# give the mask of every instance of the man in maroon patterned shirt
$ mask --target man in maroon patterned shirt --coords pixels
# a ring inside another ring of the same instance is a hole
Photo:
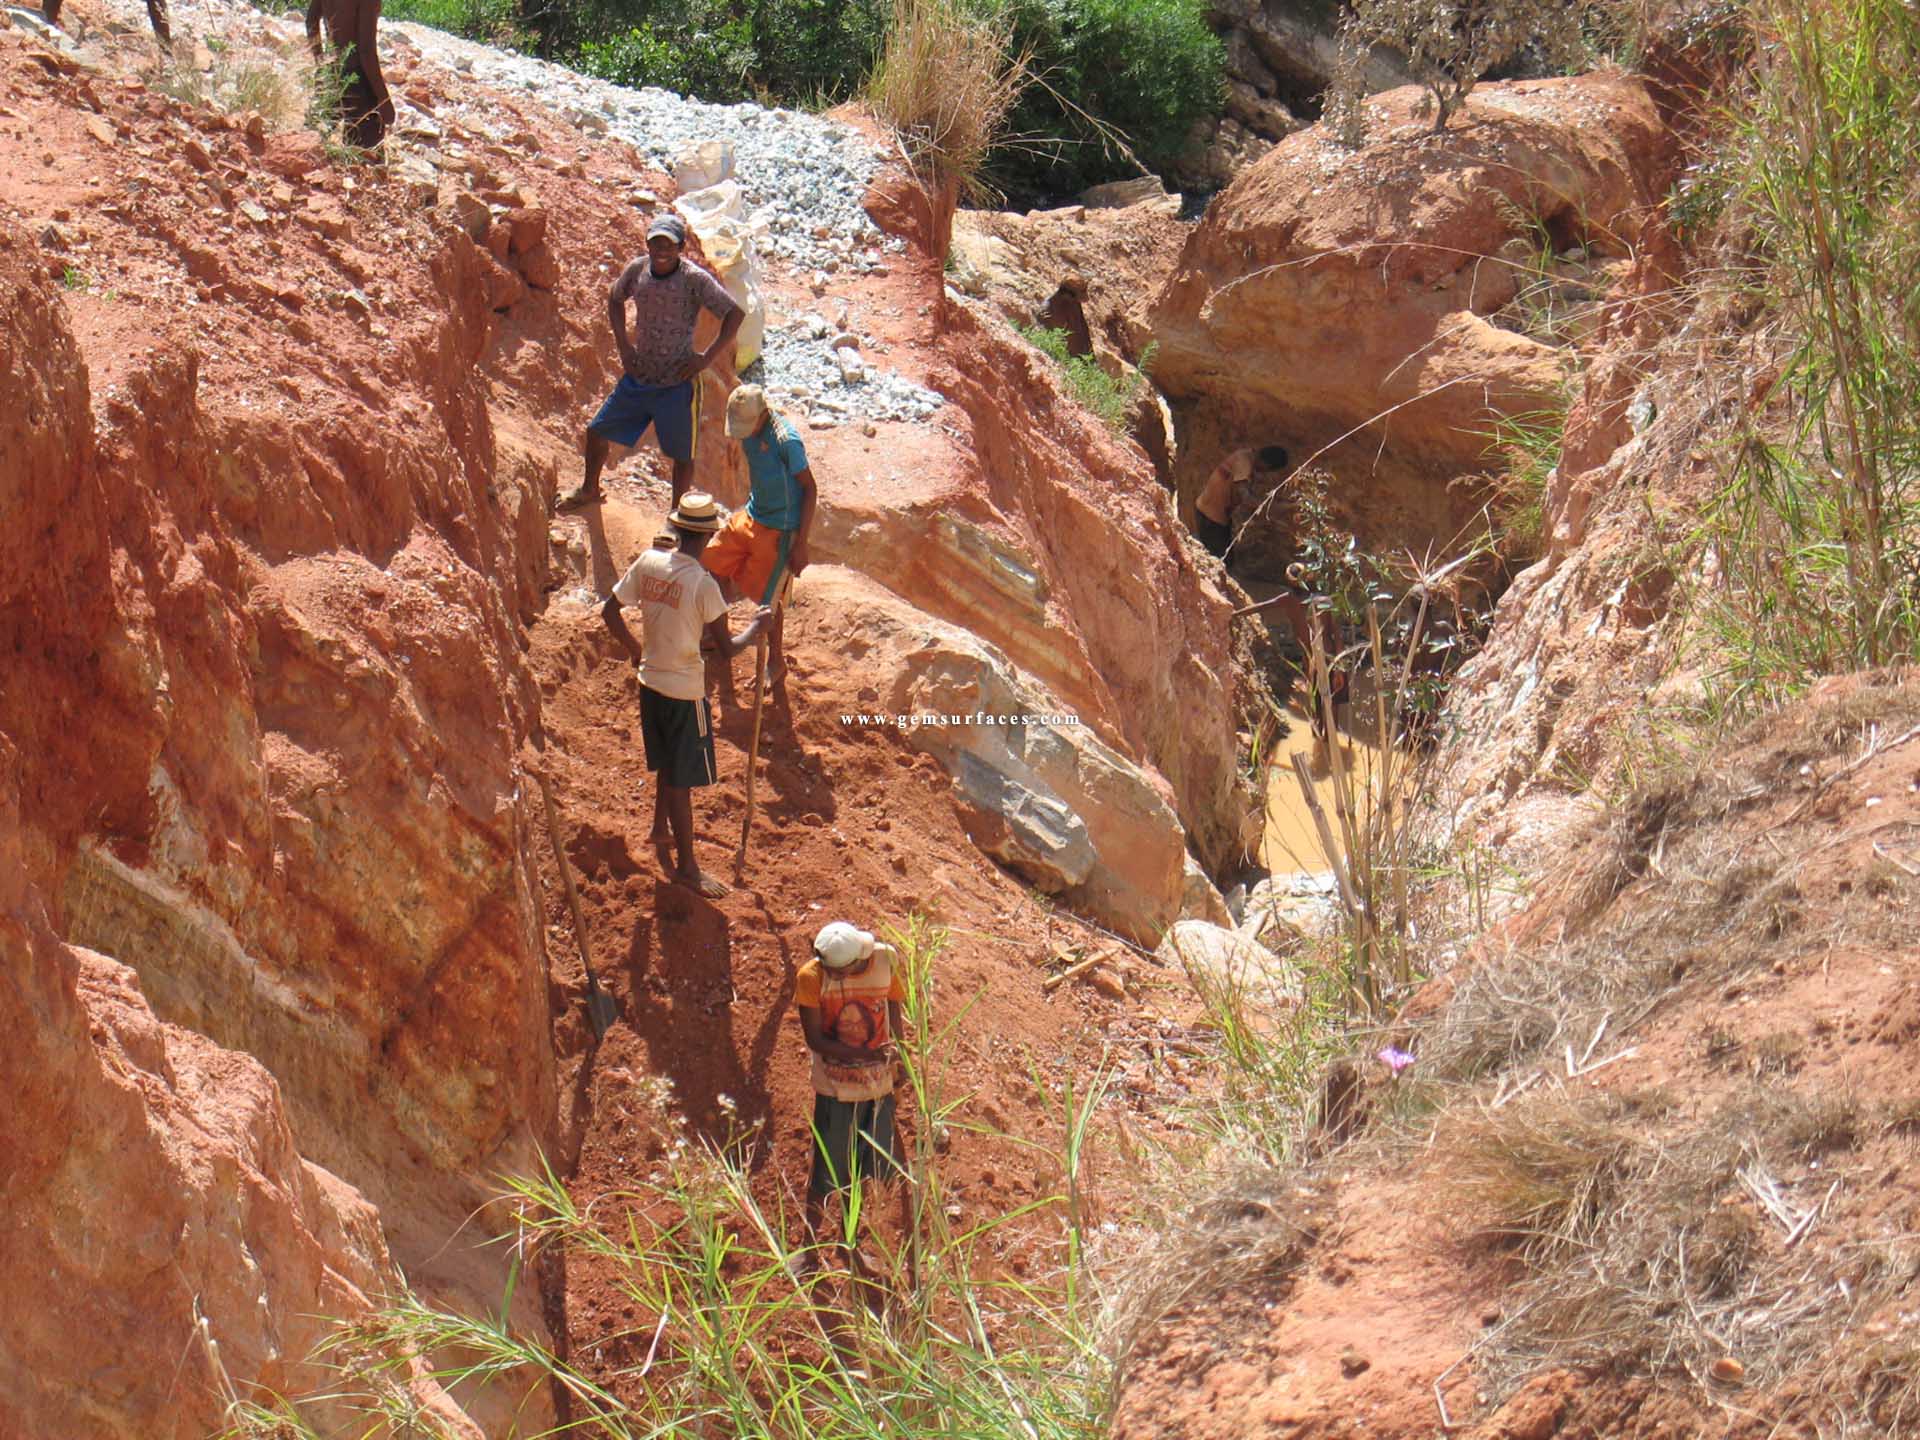
[[[612,442],[635,446],[651,425],[672,465],[672,495],[676,505],[692,481],[698,423],[698,377],[733,341],[745,312],[712,274],[683,255],[687,227],[677,215],[661,214],[648,229],[646,260],[634,259],[616,281],[608,294],[608,317],[625,372],[587,429],[584,446],[585,473],[582,485],[558,503],[561,510],[572,509],[601,501],[600,478]],[[703,351],[696,350],[692,339],[700,310],[711,310],[722,322],[718,337]],[[626,325],[629,302],[634,316],[631,332]]]

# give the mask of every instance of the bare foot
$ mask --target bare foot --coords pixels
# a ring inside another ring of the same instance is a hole
[[[689,874],[675,870],[672,876],[673,882],[691,888],[703,897],[709,899],[720,899],[731,893],[731,887],[697,870]]]
[[[570,511],[601,503],[604,495],[598,490],[588,491],[584,486],[576,489],[558,501],[556,510],[562,512]]]

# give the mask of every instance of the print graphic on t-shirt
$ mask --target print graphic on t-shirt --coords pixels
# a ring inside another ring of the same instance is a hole
[[[871,1050],[885,1041],[886,1023],[884,1008],[871,1005],[859,998],[828,998],[823,1008],[828,1033],[841,1043]]]
[[[678,581],[643,575],[641,579],[641,598],[643,602],[652,602],[678,607],[684,592]]]
[[[898,955],[882,943],[864,970],[848,975],[826,974],[817,958],[802,965],[796,978],[795,1005],[818,1009],[822,1036],[861,1050],[878,1051],[891,1041],[888,1002],[901,1003],[906,997],[893,967]],[[880,1055],[865,1064],[828,1059],[816,1052],[813,1057],[813,1081],[817,1093],[848,1100],[875,1098],[892,1090],[892,1064]]]

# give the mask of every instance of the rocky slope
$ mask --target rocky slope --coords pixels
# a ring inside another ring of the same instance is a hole
[[[1906,1071],[1920,831],[1914,761],[1920,694],[1906,672],[1842,677],[1702,751],[1683,744],[1704,692],[1684,640],[1690,521],[1715,490],[1717,437],[1770,374],[1724,307],[1699,302],[1659,212],[1648,211],[1586,332],[1559,465],[1545,494],[1548,550],[1502,597],[1485,650],[1457,677],[1426,803],[1451,902],[1421,915],[1424,952],[1438,973],[1379,1036],[1399,1052],[1390,1066],[1363,1052],[1287,1168],[1229,1176],[1164,1259],[1189,1285],[1183,1300],[1131,1329],[1115,1434],[1495,1437],[1909,1435],[1919,1374],[1908,1335],[1913,1298],[1911,1077]],[[1632,102],[1619,107],[1641,155],[1671,154],[1670,118]],[[1204,326],[1226,307],[1217,293],[1193,311]]]
[[[1605,292],[1614,266],[1642,248],[1642,228],[1670,178],[1671,145],[1651,97],[1639,82],[1621,75],[1482,86],[1467,116],[1443,137],[1422,136],[1414,89],[1376,97],[1369,145],[1350,155],[1318,128],[1292,136],[1229,186],[1194,229],[1165,288],[1135,313],[1134,344],[1157,343],[1154,377],[1173,405],[1179,436],[1178,486],[1184,504],[1223,453],[1245,443],[1279,443],[1335,474],[1338,500],[1364,541],[1420,547],[1452,541],[1483,499],[1454,480],[1486,469],[1489,432],[1497,419],[1552,408],[1578,368],[1561,335],[1533,333],[1524,305],[1561,279],[1560,262],[1578,261],[1589,297]]]
[[[82,4],[78,49],[16,26],[0,32],[0,135],[37,161],[0,178],[6,372],[24,402],[0,417],[0,622],[11,662],[0,705],[5,751],[6,1108],[8,1273],[31,1274],[53,1236],[58,1283],[97,1301],[14,1310],[0,1326],[8,1433],[203,1434],[235,1385],[301,1388],[319,1314],[347,1316],[407,1282],[444,1304],[497,1309],[507,1279],[492,1186],[582,1144],[577,974],[550,954],[553,898],[522,747],[552,747],[542,677],[528,661],[550,586],[610,585],[614,556],[590,521],[547,518],[582,418],[610,378],[601,296],[670,183],[632,148],[523,84],[504,93],[395,32],[387,69],[407,114],[389,169],[343,164],[309,134],[197,99],[299,53],[299,24],[208,6],[222,33],[162,89],[143,76],[140,33]],[[920,622],[1000,648],[988,670],[1019,704],[1080,715],[1086,758],[981,753],[1080,840],[1073,861],[1028,871],[1125,927],[1150,936],[1188,901],[1187,844],[1214,866],[1238,859],[1248,801],[1234,761],[1240,688],[1219,592],[1198,571],[1143,457],[1105,434],[1037,373],[1010,393],[998,381],[1029,363],[1003,328],[964,316],[946,337],[931,330],[937,267],[821,253],[809,230],[782,278],[786,310],[849,301],[868,352],[948,396],[938,429],[909,418],[809,432],[826,495],[821,558],[846,558],[894,590],[855,589],[840,620],[900,637]],[[986,812],[937,768],[939,807],[901,828],[907,855]],[[566,1342],[561,1294],[520,1287],[513,1318],[528,1335]],[[514,1420],[485,1395],[457,1398],[488,1434],[538,1424],[548,1401],[538,1391]],[[1010,903],[1005,879],[951,897],[955,917],[984,929]],[[816,902],[865,907],[873,892],[815,864]],[[646,459],[610,479],[616,497],[645,492]],[[1018,868],[1028,859],[988,823],[977,836]],[[723,459],[702,476],[724,492],[740,478]],[[217,1351],[193,1341],[197,1302]]]

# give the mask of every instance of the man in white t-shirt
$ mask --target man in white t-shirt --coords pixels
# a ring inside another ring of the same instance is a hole
[[[717,583],[698,557],[722,522],[719,506],[709,494],[690,490],[667,517],[675,534],[659,536],[618,581],[602,610],[605,623],[639,668],[642,731],[648,770],[658,773],[651,840],[662,867],[676,881],[711,899],[726,895],[729,887],[701,873],[694,855],[690,789],[714,783],[716,776],[712,730],[700,644],[704,632],[727,662],[752,643],[772,612],[763,606],[739,637],[731,635],[726,618],[727,606]],[[620,615],[623,604],[641,607],[643,640],[638,643]]]

